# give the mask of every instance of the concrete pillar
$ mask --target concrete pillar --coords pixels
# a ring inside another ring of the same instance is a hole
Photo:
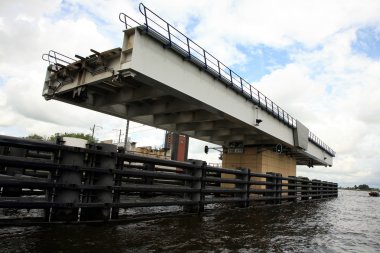
[[[242,153],[228,153],[227,149],[224,150],[223,156],[222,167],[225,168],[248,168],[251,172],[264,174],[268,172],[279,173],[285,177],[294,176],[296,175],[296,160],[293,158],[283,153],[278,153],[269,148],[253,147],[245,146]],[[222,178],[234,178],[235,176],[231,174],[222,173]],[[231,188],[235,186],[232,184],[222,184],[222,187],[227,188]],[[261,188],[256,186],[255,188]]]

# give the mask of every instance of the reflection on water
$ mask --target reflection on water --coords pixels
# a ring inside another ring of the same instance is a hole
[[[337,199],[266,208],[226,210],[191,216],[159,219],[125,224],[63,225],[55,225],[43,227],[12,227],[0,228],[0,252],[380,252],[380,198],[370,198],[366,192],[346,191],[340,191]]]

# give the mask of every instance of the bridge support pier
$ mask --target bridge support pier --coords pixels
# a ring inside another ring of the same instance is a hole
[[[248,147],[244,147],[241,153],[229,153],[228,150],[224,150],[223,156],[222,167],[229,168],[248,168],[251,172],[256,173],[265,173],[269,172],[274,173],[279,173],[285,177],[292,176],[296,176],[296,159],[289,156],[283,153],[278,153],[269,149],[264,149],[260,147]],[[222,178],[231,178],[234,176],[230,174],[222,174]],[[233,187],[233,184],[222,184],[224,188],[229,188]]]

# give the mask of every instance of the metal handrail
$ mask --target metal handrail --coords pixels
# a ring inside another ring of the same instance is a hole
[[[128,29],[128,27],[131,28],[134,26],[129,25],[127,21],[127,20],[131,20],[132,21],[139,26],[141,26],[141,24],[129,16],[124,13],[120,13],[119,16],[119,20],[123,23],[125,24],[125,28]]]
[[[232,88],[238,89],[243,95],[246,94],[253,103],[261,107],[287,125],[293,128],[296,128],[296,120],[289,114],[250,84],[235,72],[224,64],[211,54],[204,49],[199,45],[177,29],[171,25],[143,4],[140,3],[139,8],[140,12],[145,16],[145,31],[148,32],[151,30],[165,37],[168,41],[167,46],[171,47],[173,44],[180,47],[187,52],[189,60],[193,58],[199,62],[203,63],[203,68],[210,71],[215,71],[220,79],[228,83],[228,85]],[[186,42],[173,34],[173,30],[187,41]],[[166,24],[166,28],[162,25],[158,24],[157,18],[160,21]],[[153,14],[156,19],[154,19],[148,16],[149,13]],[[183,44],[181,45],[172,40],[174,38],[179,42]],[[166,31],[163,33],[159,32],[157,28]],[[153,23],[156,27],[149,24]],[[202,52],[198,52],[199,48]]]
[[[210,70],[218,73],[218,77],[229,84],[231,88],[234,88],[240,91],[243,95],[247,95],[253,103],[261,107],[283,122],[287,125],[293,128],[296,128],[296,121],[293,117],[258,90],[236,73],[199,45],[177,29],[171,25],[151,10],[141,3],[139,7],[140,12],[145,16],[145,28],[146,32],[152,30],[165,37],[168,41],[167,46],[173,46],[173,44],[180,47],[187,52],[189,59],[195,58],[199,62],[203,63],[203,68],[210,71]],[[158,20],[164,22],[167,28],[161,25],[154,19],[148,16],[149,13],[153,14]],[[173,35],[173,31],[185,38],[186,42],[177,36]],[[157,28],[164,30],[167,35],[158,31]],[[178,45],[173,39],[174,38],[183,45]],[[152,23],[157,26],[156,29],[150,25]],[[199,48],[202,52],[198,52]]]
[[[42,57],[43,60],[49,62],[49,65],[54,65],[60,68],[64,66],[66,66],[73,63],[77,61],[77,60],[74,59],[62,54],[57,52],[53,50],[50,50],[47,54],[43,54]]]
[[[313,133],[309,131],[309,137],[308,135],[309,140],[319,147],[323,149],[328,153],[334,157],[335,157],[336,152],[326,144],[319,138]]]
[[[228,84],[232,88],[239,91],[243,96],[247,97],[252,102],[274,116],[287,125],[292,128],[296,128],[296,119],[267,97],[239,75],[220,61],[214,56],[173,26],[143,4],[140,2],[139,9],[140,13],[145,17],[144,29],[148,34],[151,30],[167,39],[166,47],[178,47],[186,52],[188,59],[203,65],[202,67],[207,71],[212,74],[216,73],[218,78]],[[315,135],[311,132],[309,132],[309,140],[324,150],[331,155],[335,157],[335,152]],[[158,29],[165,31],[160,33]],[[148,16],[149,12],[153,17]],[[159,24],[160,20],[164,25]],[[176,35],[172,33],[176,31]],[[180,35],[183,38],[179,38]]]

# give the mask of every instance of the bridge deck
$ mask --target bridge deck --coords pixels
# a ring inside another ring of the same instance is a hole
[[[122,47],[100,53],[93,50],[94,54],[77,61],[50,53],[47,57],[54,60],[48,69],[43,94],[46,99],[54,99],[167,130],[179,132],[198,139],[225,146],[243,145],[274,146],[282,143],[284,152],[296,158],[297,164],[310,165],[332,165],[332,159],[335,153],[304,126],[259,92],[253,92],[252,87],[226,67],[220,67],[220,62],[213,60],[219,67],[215,70],[204,52],[204,63],[183,48],[174,43],[168,44],[168,40],[153,29],[146,30],[146,25],[126,30]],[[256,125],[258,119],[262,121]]]

